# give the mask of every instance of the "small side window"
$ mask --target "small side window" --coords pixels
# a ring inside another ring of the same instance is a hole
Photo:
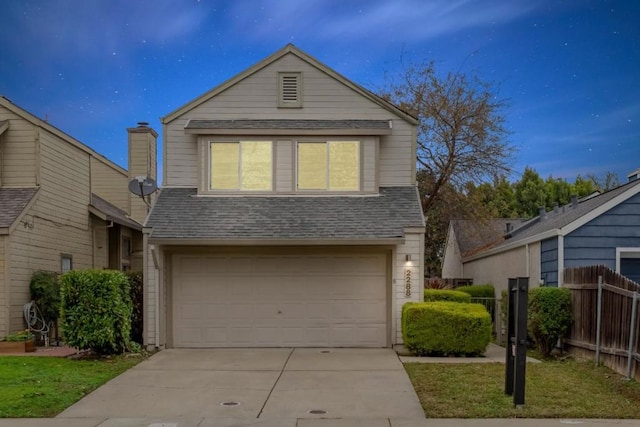
[[[72,255],[68,254],[61,254],[61,273],[65,273],[72,270],[73,266]]]

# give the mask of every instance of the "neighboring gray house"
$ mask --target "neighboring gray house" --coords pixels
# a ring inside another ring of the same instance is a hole
[[[640,179],[637,180],[640,170],[629,175],[630,182],[607,192],[580,201],[574,200],[569,204],[547,212],[543,210],[541,214],[504,235],[504,239],[478,252],[462,257],[461,275],[475,279],[474,283],[493,283],[497,289],[505,289],[509,277],[529,277],[531,285],[561,286],[563,268],[596,265],[604,265],[636,281],[640,281]]]
[[[0,96],[0,338],[26,327],[23,315],[23,305],[30,301],[29,285],[32,274],[38,270],[64,272],[71,269],[101,268],[142,270],[142,224],[147,214],[147,207],[139,198],[130,194],[126,186],[130,178],[141,175],[154,177],[155,173],[155,147],[157,133],[144,125],[128,129],[129,155],[129,170],[124,169],[69,135]]]
[[[404,302],[422,300],[424,221],[416,185],[416,119],[350,81],[290,44],[281,50],[163,118],[164,151],[163,188],[145,224],[145,344],[157,347],[387,347],[401,342],[400,312]]]

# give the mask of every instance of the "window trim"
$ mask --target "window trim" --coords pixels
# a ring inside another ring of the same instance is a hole
[[[207,193],[240,194],[260,194],[273,193],[275,186],[275,141],[272,139],[250,138],[243,138],[241,139],[230,139],[218,140],[210,139],[206,140],[207,166],[206,175],[206,180],[204,188]],[[253,189],[249,190],[242,190],[242,152],[240,147],[242,142],[266,142],[270,143],[271,153],[271,176],[269,181],[270,189],[260,190]],[[222,144],[220,143],[234,144],[238,144],[239,149],[238,170],[238,188],[232,189],[217,189],[212,187],[212,175],[211,148],[213,144]]]
[[[328,139],[326,140],[294,140],[294,179],[293,186],[296,193],[328,194],[361,193],[363,186],[362,180],[363,178],[363,156],[362,152],[363,148],[363,144],[361,139]],[[330,188],[330,165],[329,144],[333,142],[351,142],[357,144],[357,151],[358,158],[356,163],[357,171],[357,188],[346,190],[336,190]],[[326,179],[326,189],[311,189],[299,188],[299,150],[298,148],[300,143],[305,144],[324,144],[326,148],[326,163],[325,167]]]
[[[60,256],[60,270],[62,274],[73,270],[73,255],[71,254],[65,253],[61,253]],[[69,269],[65,271],[64,264],[64,260],[69,260]]]
[[[277,108],[302,108],[303,104],[303,73],[300,71],[281,71],[277,73]],[[284,80],[288,77],[296,77],[296,101],[294,102],[284,100]]]
[[[640,247],[616,247],[616,267],[615,271],[620,274],[621,266],[621,258],[640,258]]]

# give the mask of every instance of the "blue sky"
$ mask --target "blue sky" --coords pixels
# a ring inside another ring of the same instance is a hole
[[[595,0],[394,0],[242,0],[224,1],[202,0],[5,0],[0,17],[0,93],[18,105],[48,121],[126,168],[126,128],[145,120],[160,133],[159,118],[238,73],[290,42],[350,79],[374,91],[401,68],[400,57],[405,61],[434,60],[441,71],[477,71],[483,79],[497,83],[499,97],[511,100],[505,112],[511,134],[508,140],[518,149],[513,166],[518,172],[531,165],[542,175],[574,179],[577,175],[615,173],[625,180],[626,174],[640,167],[640,2]]]

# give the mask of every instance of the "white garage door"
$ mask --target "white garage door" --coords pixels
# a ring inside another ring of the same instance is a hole
[[[181,347],[385,347],[387,343],[386,255],[382,254],[292,255],[190,255],[173,255],[172,285],[173,289],[173,346]]]

